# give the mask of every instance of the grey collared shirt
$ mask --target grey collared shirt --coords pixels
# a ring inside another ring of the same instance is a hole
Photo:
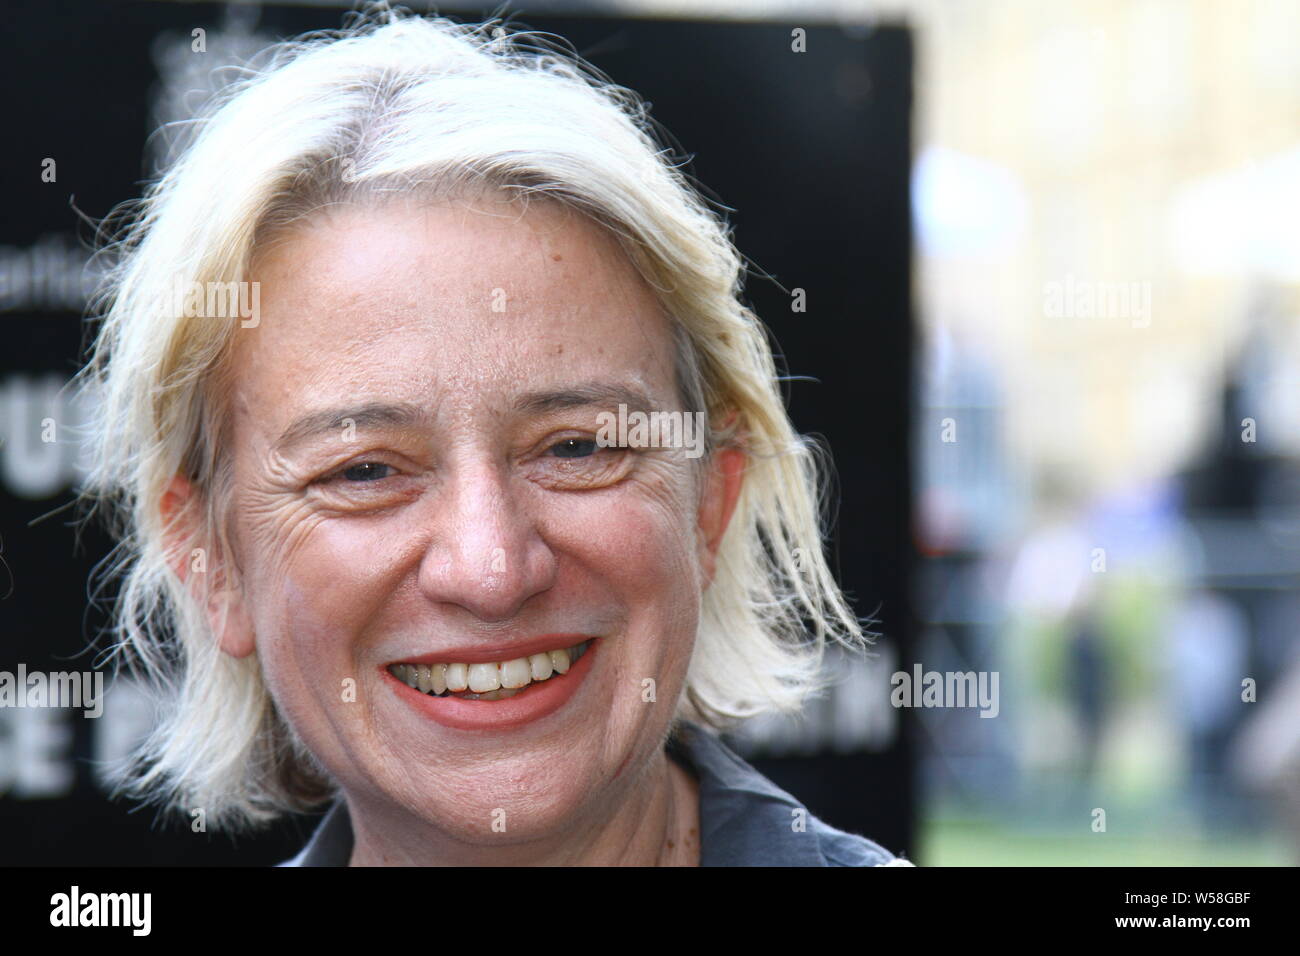
[[[669,741],[666,753],[696,776],[699,785],[701,866],[906,866],[911,864],[870,840],[832,827],[807,812],[794,797],[782,790],[727,747],[715,734],[683,721]],[[301,853],[279,866],[347,866],[353,849],[353,835],[346,803],[341,799],[332,806]]]

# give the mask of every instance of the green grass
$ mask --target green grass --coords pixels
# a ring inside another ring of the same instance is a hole
[[[920,847],[916,862],[924,866],[1295,866],[1295,847],[1281,835],[1229,833],[1209,836],[1198,833],[1144,831],[1140,833],[1116,831],[1113,827],[1106,833],[1070,832],[1060,829],[1012,827],[996,822],[938,817],[922,823]]]

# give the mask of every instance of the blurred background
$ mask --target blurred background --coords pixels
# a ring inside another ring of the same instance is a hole
[[[1080,2],[780,2],[709,0],[518,3],[507,6],[439,5],[439,12],[469,20],[500,13],[567,38],[585,58],[646,97],[712,200],[725,207],[752,270],[745,294],[779,343],[795,425],[825,438],[836,458],[838,505],[832,549],[841,581],[880,636],[867,660],[832,659],[838,685],[797,720],[758,720],[731,738],[740,752],[832,824],[866,834],[923,865],[1300,864],[1300,56],[1300,6],[1288,0]],[[53,3],[32,9],[0,43],[17,135],[1,160],[7,197],[0,249],[0,317],[10,346],[0,358],[0,561],[0,669],[87,669],[96,658],[78,654],[103,618],[87,601],[86,577],[108,542],[89,532],[77,543],[67,506],[79,471],[74,440],[42,440],[46,420],[75,426],[89,397],[61,393],[81,347],[91,221],[138,192],[169,146],[157,125],[189,115],[218,73],[280,36],[339,25],[349,4]],[[116,681],[103,718],[0,707],[0,862],[267,863],[295,852],[313,822],[304,817],[252,842],[198,834],[107,799],[96,762],[126,752],[153,715],[130,682]],[[996,707],[898,706],[897,676],[934,672],[996,678]],[[56,181],[41,180],[47,158],[58,160]]]
[[[915,418],[918,658],[1001,671],[1002,710],[996,721],[943,710],[917,712],[922,726],[922,858],[927,862],[1251,864],[1300,862],[1300,141],[1300,5],[1283,0],[1232,3],[1143,0],[1136,2],[872,3],[871,13],[910,24],[917,47],[916,149],[912,176],[921,372]],[[1096,807],[1106,810],[1106,833],[1078,825]]]

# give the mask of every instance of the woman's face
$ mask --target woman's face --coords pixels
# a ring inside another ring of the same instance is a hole
[[[608,235],[560,206],[536,201],[529,206],[345,207],[315,218],[259,257],[251,277],[261,283],[261,323],[238,331],[230,409],[234,458],[233,523],[242,592],[222,635],[223,647],[235,656],[255,651],[280,711],[344,789],[355,814],[378,829],[426,825],[471,843],[521,842],[588,826],[620,805],[657,754],[682,688],[714,552],[735,499],[739,473],[727,457],[692,460],[682,448],[619,449],[595,445],[601,413],[628,407],[684,411],[676,388],[671,330],[651,291]],[[399,664],[448,667],[443,679],[526,686],[501,700],[429,696],[392,673]],[[553,655],[586,642],[589,648],[563,676]]]

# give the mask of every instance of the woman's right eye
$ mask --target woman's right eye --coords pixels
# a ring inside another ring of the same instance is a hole
[[[352,482],[366,482],[379,480],[388,476],[392,469],[389,465],[377,462],[363,462],[350,466],[337,474],[338,476]]]
[[[596,439],[580,438],[567,438],[552,446],[550,450],[559,458],[581,458],[588,457],[595,453],[597,446]]]

